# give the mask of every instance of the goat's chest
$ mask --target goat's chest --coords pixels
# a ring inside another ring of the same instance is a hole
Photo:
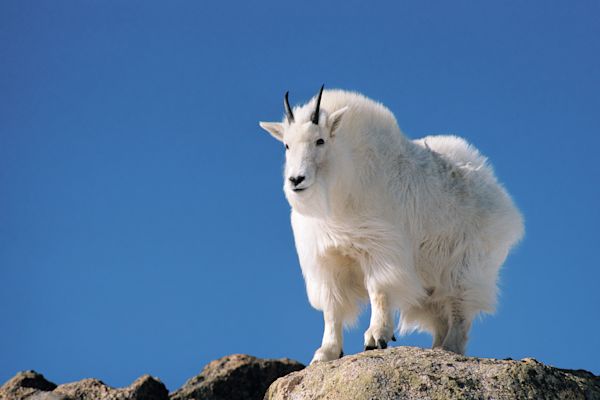
[[[364,225],[342,224],[324,224],[320,227],[319,242],[319,247],[320,251],[325,252],[329,250],[335,250],[345,256],[356,259],[360,259],[373,252],[377,247],[377,243],[383,239],[373,230]]]

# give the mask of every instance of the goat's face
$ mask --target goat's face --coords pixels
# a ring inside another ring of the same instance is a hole
[[[284,190],[289,200],[309,196],[310,189],[324,177],[320,173],[326,165],[332,151],[336,131],[340,124],[342,116],[346,111],[347,106],[330,114],[326,110],[320,109],[320,101],[322,92],[320,92],[315,105],[309,104],[296,110],[296,119],[287,101],[287,92],[285,100],[286,117],[282,123],[266,122],[260,122],[260,126],[285,145],[286,159],[284,177]]]
[[[284,189],[288,195],[293,194],[300,194],[311,187],[315,183],[318,178],[318,172],[328,158],[328,151],[331,147],[331,136],[325,130],[309,121],[302,123],[295,123],[291,125],[285,130],[283,138],[286,154],[286,159],[284,175]]]

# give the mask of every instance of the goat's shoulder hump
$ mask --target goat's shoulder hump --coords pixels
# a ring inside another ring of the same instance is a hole
[[[475,169],[484,168],[487,163],[487,158],[481,154],[478,150],[464,139],[460,137],[452,135],[437,135],[433,136],[429,136],[412,141],[416,144],[439,154],[459,167],[469,167]]]

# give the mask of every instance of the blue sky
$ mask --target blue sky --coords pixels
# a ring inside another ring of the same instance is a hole
[[[525,216],[527,236],[507,261],[501,275],[501,299],[497,314],[475,323],[467,353],[484,357],[533,357],[561,368],[584,368],[600,374],[600,258],[598,254],[600,189],[598,155],[600,140],[600,5],[597,1],[481,2],[306,2],[288,5],[283,2],[0,1],[0,383],[24,369],[36,369],[57,383],[95,376],[114,386],[126,385],[145,372],[159,376],[173,391],[211,360],[230,353],[247,353],[262,357],[289,357],[308,363],[322,336],[322,316],[308,305],[289,226],[289,208],[281,191],[284,148],[258,127],[258,120],[276,120],[282,117],[282,94],[289,89],[292,104],[307,100],[321,85],[356,90],[384,103],[394,112],[402,129],[412,139],[437,132],[462,135],[487,155]],[[345,333],[346,354],[360,351],[369,313],[364,313],[356,328]],[[430,346],[430,336],[418,333],[399,340],[400,345]]]

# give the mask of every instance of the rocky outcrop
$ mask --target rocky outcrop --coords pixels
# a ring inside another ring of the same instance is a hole
[[[20,372],[0,388],[0,400],[169,400],[255,400],[262,400],[269,385],[278,378],[303,368],[304,365],[289,359],[260,359],[251,356],[238,354],[221,358],[206,365],[199,375],[191,379],[182,387],[170,395],[162,382],[148,375],[142,376],[129,386],[124,388],[113,388],[96,379],[84,379],[77,382],[58,385],[46,380],[44,376],[34,371]]]
[[[384,350],[375,350],[348,356],[336,361],[315,364],[308,367],[289,359],[260,359],[246,355],[231,355],[214,361],[205,366],[200,374],[190,379],[184,386],[170,394],[160,381],[148,375],[143,376],[126,388],[113,388],[96,379],[87,379],[58,386],[34,371],[20,372],[0,388],[0,400],[243,400],[264,399],[269,400],[334,399],[339,400],[350,399],[354,400],[371,399],[383,400],[422,399],[493,399],[497,400],[510,399],[600,399],[600,377],[583,370],[567,370],[550,367],[533,359],[513,360],[482,359],[462,356],[440,350],[430,350],[407,347],[397,347]]]
[[[207,365],[199,375],[191,379],[181,388],[171,395],[171,400],[262,400],[270,384],[278,378],[295,371],[303,369],[304,365],[289,359],[261,359],[246,355],[236,354],[213,361]]]
[[[317,364],[279,379],[270,386],[265,399],[269,400],[300,399],[350,399],[354,400],[371,399],[385,400],[418,399],[555,399],[559,400],[578,399],[600,399],[600,377],[585,371],[563,370],[547,366],[533,359],[511,360],[482,359],[462,356],[441,350],[430,350],[407,347],[398,347],[385,350],[377,350],[361,353],[330,362]]]
[[[85,379],[77,382],[60,385],[47,381],[44,376],[34,371],[27,371],[19,373],[0,388],[0,400],[127,400],[169,400],[168,392],[164,384],[155,378],[145,375],[139,378],[128,387],[124,388],[113,388],[96,379]]]

